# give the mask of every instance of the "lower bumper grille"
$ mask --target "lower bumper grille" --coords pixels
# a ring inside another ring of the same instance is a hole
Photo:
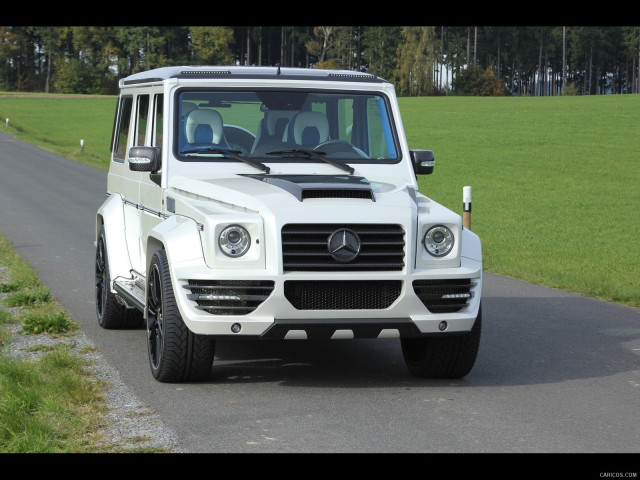
[[[451,279],[447,280],[415,280],[413,283],[414,292],[419,298],[428,310],[433,313],[450,313],[457,312],[466,307],[473,294],[471,290],[473,284],[471,279]]]
[[[285,297],[297,310],[343,310],[366,309],[386,309],[399,297],[402,287],[402,281],[285,281],[284,286]]]
[[[216,280],[189,280],[188,285],[183,286],[192,292],[186,296],[197,303],[196,308],[218,315],[244,315],[252,312],[265,300],[269,297],[274,288],[274,281]]]

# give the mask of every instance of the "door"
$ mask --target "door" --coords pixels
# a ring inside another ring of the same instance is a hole
[[[140,179],[140,191],[139,200],[144,209],[140,219],[139,246],[140,254],[142,261],[138,271],[142,274],[146,276],[146,249],[148,233],[159,223],[165,219],[159,214],[164,212],[161,182],[162,170],[156,174],[150,174],[145,172]],[[148,130],[145,145],[153,146],[162,149],[163,144],[164,122],[164,97],[162,93],[153,93],[150,98]]]

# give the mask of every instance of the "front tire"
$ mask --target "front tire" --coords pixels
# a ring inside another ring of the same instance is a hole
[[[154,378],[162,382],[199,381],[208,377],[214,357],[215,341],[206,336],[193,334],[184,323],[175,301],[166,254],[163,249],[155,252],[148,270],[147,281],[147,342],[150,366]]]
[[[433,337],[405,338],[401,339],[402,352],[406,365],[410,372],[419,377],[448,379],[461,378],[467,375],[473,367],[478,353],[481,333],[481,320],[482,314],[480,308],[478,315],[470,332],[462,335],[443,337]]]

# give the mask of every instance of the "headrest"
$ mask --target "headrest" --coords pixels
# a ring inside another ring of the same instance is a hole
[[[292,132],[294,142],[301,145],[316,145],[329,139],[329,130],[328,121],[325,115],[319,112],[308,112],[300,112],[293,120],[293,128]]]
[[[278,134],[282,135],[286,126],[295,112],[293,111],[286,111],[270,110],[265,115],[265,123],[268,134],[272,136]]]
[[[188,114],[185,125],[185,135],[189,143],[209,143],[218,144],[222,143],[223,133],[223,123],[222,116],[215,110],[197,109]],[[210,128],[211,134],[211,140],[204,141],[200,138],[196,138],[196,131],[202,132],[204,131],[208,132]]]

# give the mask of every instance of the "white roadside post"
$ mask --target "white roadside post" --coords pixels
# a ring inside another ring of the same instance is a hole
[[[472,192],[472,186],[464,186],[463,189],[463,227],[464,227],[470,230],[471,228],[471,214]]]
[[[80,141],[81,151],[85,150],[84,149],[84,139],[81,139]]]

